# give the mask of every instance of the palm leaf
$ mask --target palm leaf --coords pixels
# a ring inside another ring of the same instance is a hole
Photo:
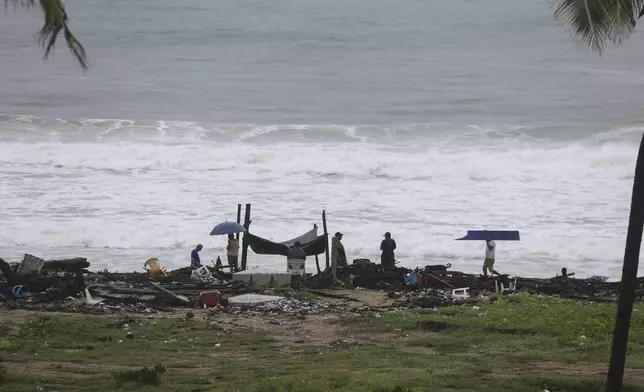
[[[10,1],[16,7],[28,7],[32,8],[39,5],[43,12],[44,16],[44,23],[38,34],[40,43],[45,51],[44,56],[47,59],[51,53],[53,53],[57,39],[61,33],[69,49],[83,69],[88,69],[87,53],[82,45],[70,30],[68,17],[62,0],[30,0],[5,0],[5,7],[6,9]]]
[[[554,12],[555,19],[571,30],[577,42],[595,51],[601,53],[608,43],[621,44],[632,32],[636,23],[636,18],[639,18],[644,0],[553,0]]]

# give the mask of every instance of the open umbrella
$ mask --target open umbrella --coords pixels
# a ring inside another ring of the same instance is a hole
[[[218,235],[224,235],[240,233],[245,231],[245,228],[240,224],[236,222],[230,222],[226,221],[215,226],[210,233],[211,236]]]

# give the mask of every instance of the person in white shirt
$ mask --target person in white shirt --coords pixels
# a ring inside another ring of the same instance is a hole
[[[488,270],[490,273],[490,277],[494,274],[501,276],[497,271],[493,269],[495,261],[495,248],[496,246],[495,241],[490,238],[486,239],[486,244],[485,257],[483,267],[483,273],[485,277],[488,277]]]

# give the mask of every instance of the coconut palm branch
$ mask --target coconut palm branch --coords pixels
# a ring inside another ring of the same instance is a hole
[[[633,31],[636,25],[636,21],[644,14],[644,0],[552,0],[555,19],[571,31],[577,43],[600,53],[604,50],[607,44],[621,44]]]
[[[44,17],[44,23],[38,34],[39,41],[44,50],[44,57],[47,58],[53,53],[55,45],[59,36],[62,35],[66,43],[68,48],[84,70],[88,68],[87,54],[83,46],[74,35],[70,29],[68,17],[62,0],[5,0],[5,10],[10,3],[15,7],[26,7],[31,8],[38,7],[43,11]]]

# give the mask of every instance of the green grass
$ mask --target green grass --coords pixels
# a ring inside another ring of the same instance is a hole
[[[600,304],[589,305],[549,297],[511,296],[491,304],[451,307],[446,309],[370,314],[349,318],[323,327],[337,330],[337,339],[357,339],[361,344],[286,345],[262,332],[222,328],[222,323],[195,320],[134,318],[126,319],[81,315],[34,315],[26,320],[0,323],[0,358],[5,372],[0,372],[0,391],[189,391],[324,392],[328,391],[389,392],[450,391],[528,392],[601,391],[615,313],[614,305]],[[644,308],[638,304],[633,316],[626,377],[628,391],[644,391]],[[276,332],[286,326],[274,326]]]
[[[598,373],[598,365],[605,366],[608,361],[616,308],[608,304],[583,303],[551,297],[531,295],[503,296],[498,302],[458,306],[440,309],[405,312],[375,313],[342,320],[342,324],[365,333],[393,333],[400,337],[412,335],[403,343],[410,347],[423,347],[436,353],[438,357],[463,360],[480,367],[488,365],[495,370],[506,369],[511,372],[522,366],[526,367],[526,374],[533,364],[549,363],[548,369],[559,367],[564,370],[568,367],[582,371],[585,364],[589,373]],[[629,355],[626,365],[633,369],[644,369],[644,304],[636,304],[633,315],[629,343]],[[599,384],[592,388],[582,382],[580,390],[601,390],[602,374],[594,379],[581,381]],[[542,377],[521,377],[514,379],[525,379],[530,384],[547,385]],[[577,390],[573,384],[560,390]],[[475,390],[483,390],[485,386],[481,385]],[[642,384],[639,377],[636,384]]]

